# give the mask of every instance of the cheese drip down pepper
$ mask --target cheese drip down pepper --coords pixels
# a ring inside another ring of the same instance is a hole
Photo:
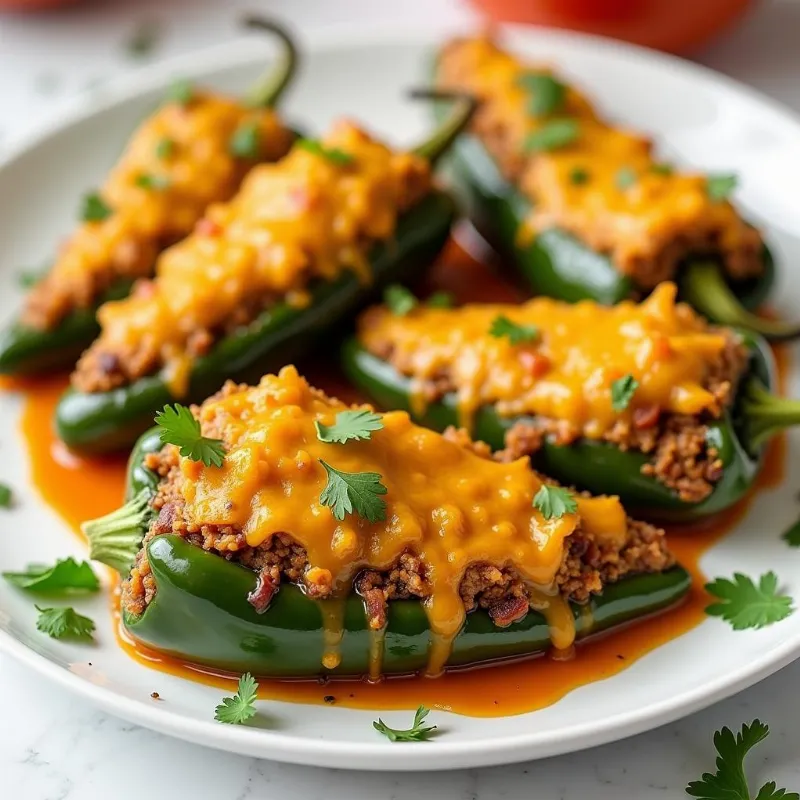
[[[287,153],[295,136],[273,109],[294,73],[296,58],[294,45],[282,29],[267,21],[250,19],[248,25],[276,36],[281,48],[278,60],[247,98],[240,99],[185,84],[138,126],[114,167],[95,194],[84,200],[83,221],[65,240],[47,274],[31,289],[19,320],[0,335],[0,371],[6,373],[35,372],[72,364],[97,333],[94,310],[104,300],[126,296],[135,280],[151,276],[159,253],[191,232],[210,204],[229,199],[238,189],[244,176],[256,163],[274,161]]]
[[[536,292],[567,300],[592,299],[608,304],[643,294],[665,280],[679,280],[683,297],[712,319],[723,324],[738,325],[776,339],[797,336],[797,326],[760,318],[748,311],[765,299],[774,278],[774,265],[758,230],[741,217],[727,197],[732,182],[723,190],[715,177],[676,168],[658,161],[650,139],[604,119],[584,95],[545,65],[524,63],[487,38],[468,38],[448,42],[437,55],[435,85],[473,93],[483,101],[469,135],[460,141],[454,156],[456,181],[464,191],[474,223],[495,247],[507,254]]]
[[[638,408],[655,408],[676,414],[720,416],[719,399],[704,386],[711,363],[718,359],[727,344],[724,332],[713,330],[686,305],[675,303],[676,286],[668,282],[661,285],[641,304],[625,301],[611,308],[586,301],[571,305],[547,298],[536,298],[518,306],[496,305],[469,305],[454,311],[420,307],[408,316],[396,316],[383,307],[372,308],[359,322],[359,340],[372,352],[391,351],[393,365],[417,382],[414,410],[424,415],[426,386],[446,373],[457,394],[461,425],[470,428],[478,407],[493,404],[502,416],[531,414],[564,422],[576,435],[598,440],[623,419],[631,419]],[[501,316],[537,331],[532,340],[516,344],[506,336],[491,335],[492,321]],[[615,409],[612,398],[613,383],[628,375],[638,383],[632,400],[624,410]]]
[[[412,424],[404,411],[382,415],[383,428],[372,431],[370,439],[341,444],[321,442],[315,422],[328,427],[348,406],[310,387],[292,366],[250,388],[231,386],[199,407],[197,414],[204,433],[221,438],[228,450],[221,468],[179,457],[158,519],[151,523],[144,549],[123,589],[123,609],[145,576],[155,582],[141,613],[126,612],[125,621],[133,635],[158,648],[180,653],[190,639],[179,620],[193,603],[185,595],[206,591],[229,570],[231,584],[216,584],[216,598],[189,628],[202,627],[205,640],[219,643],[228,636],[234,612],[263,627],[261,638],[252,627],[248,647],[235,654],[222,647],[194,659],[288,675],[304,660],[303,671],[353,674],[354,663],[372,677],[413,666],[436,676],[449,663],[464,663],[459,634],[482,629],[481,612],[467,613],[459,588],[469,565],[513,568],[523,581],[532,619],[525,621],[525,608],[508,627],[509,639],[522,649],[542,650],[541,625],[556,648],[570,648],[576,636],[595,630],[592,614],[597,609],[599,628],[619,620],[623,606],[602,614],[592,599],[586,607],[569,603],[559,577],[567,562],[570,541],[576,536],[589,537],[599,551],[622,553],[629,538],[629,522],[617,497],[576,497],[575,512],[545,518],[533,501],[544,485],[525,459],[508,464],[493,461],[452,440]],[[247,592],[231,598],[229,587],[255,586],[255,573],[174,535],[184,525],[186,530],[224,531],[230,543],[241,533],[242,543],[226,545],[226,555],[236,561],[238,549],[266,547],[275,536],[288,535],[307,556],[302,579],[310,606],[294,620],[286,616],[287,604],[297,603],[292,586],[280,586],[268,609],[246,614]],[[425,588],[423,606],[403,600],[389,609],[387,628],[362,636],[353,582],[364,569],[387,572],[408,552],[422,562]],[[340,520],[321,499],[328,479],[322,461],[343,472],[377,472],[386,489],[384,518],[370,521],[354,512]],[[142,453],[137,448],[132,463],[130,493],[140,492],[128,510],[85,525],[93,556],[125,570],[114,551],[122,527],[134,520],[132,558],[142,540],[141,501],[162,479],[142,476]],[[665,573],[640,576],[654,580],[658,597],[651,609],[674,602],[689,586],[684,572],[675,568],[663,544],[663,532],[654,531],[653,549],[659,551]],[[323,635],[305,651],[298,633],[275,638],[276,625],[295,630],[309,626]],[[405,634],[408,652],[399,657],[384,639]],[[312,668],[296,650],[314,654],[322,661]],[[620,598],[609,580],[609,608]],[[479,659],[474,642],[465,646],[475,660]],[[419,629],[418,610],[423,609],[425,622]],[[535,626],[535,641],[523,641]],[[168,531],[161,519],[172,519]],[[418,660],[422,641],[424,661]]]

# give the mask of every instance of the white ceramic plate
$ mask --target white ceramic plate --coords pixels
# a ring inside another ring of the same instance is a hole
[[[87,605],[98,625],[98,645],[90,649],[57,643],[36,632],[32,600],[0,581],[0,645],[33,669],[123,718],[191,741],[244,754],[307,764],[366,769],[440,769],[489,765],[548,756],[619,739],[673,720],[753,684],[800,655],[800,612],[765,631],[736,632],[714,619],[654,652],[615,677],[578,689],[553,706],[531,714],[480,720],[437,711],[436,715],[444,734],[428,744],[392,744],[372,731],[374,712],[267,702],[260,727],[232,727],[211,721],[221,691],[148,670],[127,658],[116,646],[104,596]],[[800,302],[797,187],[800,183],[800,125],[793,116],[757,94],[705,69],[662,55],[593,38],[517,27],[508,31],[508,43],[532,56],[552,59],[590,91],[607,112],[646,131],[657,131],[668,155],[708,171],[736,169],[742,181],[737,198],[749,215],[766,225],[782,271],[776,306],[796,317]],[[189,76],[232,90],[244,87],[263,63],[263,44],[249,40],[141,71],[105,91],[106,102],[80,105],[37,136],[27,138],[0,166],[0,315],[9,316],[20,302],[14,274],[18,266],[43,263],[72,222],[78,196],[97,183],[118,153],[129,132],[162,95],[164,85],[175,75]],[[425,111],[403,100],[404,90],[423,79],[429,49],[445,32],[394,29],[344,32],[307,42],[306,65],[288,106],[292,118],[317,129],[341,114],[354,115],[398,142],[407,142],[425,130]],[[14,569],[29,561],[50,562],[67,554],[82,555],[80,543],[26,482],[26,454],[17,431],[18,403],[12,396],[0,395],[0,479],[14,486],[20,501],[15,511],[3,513],[0,540],[0,569]],[[761,494],[738,529],[704,557],[703,565],[708,575],[728,575],[738,568],[755,575],[776,568],[788,591],[800,598],[800,550],[790,551],[778,535],[796,515],[795,498],[800,468],[793,468],[781,489]],[[170,702],[154,703],[149,696],[154,687]],[[800,440],[796,436],[790,445],[796,463]],[[406,721],[408,714],[388,714],[386,720]]]

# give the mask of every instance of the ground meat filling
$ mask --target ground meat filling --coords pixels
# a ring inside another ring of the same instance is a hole
[[[265,611],[282,581],[298,584],[311,597],[324,599],[333,593],[333,577],[328,571],[309,564],[306,552],[289,534],[279,533],[258,547],[249,547],[243,533],[231,527],[191,524],[186,519],[184,502],[180,492],[181,475],[177,448],[168,445],[160,453],[147,456],[146,466],[162,478],[152,505],[156,512],[129,578],[122,584],[122,608],[135,615],[142,614],[156,593],[156,585],[148,564],[145,545],[156,536],[167,534],[179,535],[195,546],[247,567],[258,573],[258,584],[247,599],[258,612]],[[667,549],[663,530],[648,524],[628,520],[627,540],[621,548],[600,541],[579,529],[572,535],[556,580],[556,588],[565,598],[584,604],[606,584],[637,573],[663,571],[674,564],[674,558]],[[461,579],[460,594],[467,610],[486,609],[497,626],[506,626],[523,617],[529,609],[529,596],[526,584],[512,565],[482,564],[472,564]],[[386,625],[389,600],[415,598],[424,599],[432,593],[424,562],[415,553],[406,552],[390,570],[364,570],[355,578],[354,587],[364,600],[369,627],[378,630]],[[229,384],[223,392],[236,390],[235,384]],[[205,434],[214,435],[213,422]]]

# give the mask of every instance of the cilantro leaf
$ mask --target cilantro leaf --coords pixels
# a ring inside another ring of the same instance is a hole
[[[735,736],[729,728],[724,727],[714,734],[714,744],[718,754],[715,773],[704,773],[699,781],[690,782],[686,788],[686,794],[699,800],[750,800],[750,793],[744,769],[744,759],[750,750],[765,739],[769,733],[769,727],[756,719],[750,725],[744,724],[740,732]],[[800,795],[794,792],[788,792],[784,789],[776,789],[776,782],[768,782],[759,790],[756,800],[800,800]]]
[[[574,185],[582,185],[587,184],[590,178],[590,174],[588,170],[582,167],[574,167],[571,171],[569,176],[570,182]]]
[[[503,315],[498,315],[491,323],[489,331],[490,335],[497,338],[506,337],[510,340],[511,344],[515,345],[535,340],[539,333],[538,329],[535,325],[517,324],[512,321]]]
[[[370,440],[371,432],[380,430],[384,427],[381,415],[366,409],[344,411],[337,413],[335,423],[330,426],[325,425],[316,420],[315,425],[318,439],[325,443],[338,443],[343,444],[350,440]]]
[[[93,192],[84,196],[80,212],[80,219],[85,222],[98,222],[106,219],[113,214],[112,208],[108,206],[98,193]]]
[[[377,721],[373,721],[373,727],[380,733],[387,737],[390,741],[395,742],[426,741],[429,737],[431,732],[435,730],[437,726],[425,726],[423,724],[430,711],[421,704],[415,714],[412,727],[408,729],[394,729],[385,724],[380,717]]]
[[[195,461],[200,461],[206,466],[221,467],[226,452],[224,444],[221,440],[202,436],[200,424],[188,408],[177,403],[172,406],[166,405],[163,410],[156,415],[154,423],[161,428],[160,435],[161,443],[179,446],[180,455]]]
[[[160,138],[156,146],[155,151],[157,158],[164,160],[170,158],[174,153],[176,146],[177,146],[175,141],[169,137],[165,136]]]
[[[80,615],[72,607],[48,608],[40,608],[37,604],[35,607],[39,613],[36,625],[38,630],[55,639],[69,638],[80,639],[92,639],[95,628],[95,624],[90,618]]]
[[[378,473],[369,472],[359,473],[350,473],[339,471],[320,458],[320,462],[327,472],[328,481],[320,497],[320,501],[323,505],[331,507],[334,518],[340,521],[344,519],[346,514],[355,513],[372,523],[384,520],[386,515],[386,502],[379,496],[387,494],[387,489],[380,481],[382,476]]]
[[[98,591],[101,585],[88,562],[84,561],[79,564],[71,557],[60,559],[52,566],[36,564],[31,564],[22,572],[2,572],[3,578],[18,588],[39,592],[77,591]]]
[[[559,110],[563,106],[566,95],[566,86],[551,75],[542,73],[525,73],[518,78],[517,83],[529,93],[528,112],[533,115],[538,117],[547,115]]]
[[[353,163],[354,157],[348,153],[338,148],[326,148],[317,140],[304,138],[296,141],[296,146],[307,151],[320,156],[337,165],[341,166],[345,166]]]
[[[611,387],[611,403],[613,410],[619,412],[625,410],[630,403],[639,385],[638,381],[632,375],[628,374],[612,382]]]
[[[637,173],[632,167],[622,167],[617,172],[615,176],[615,182],[618,189],[624,190],[634,185],[637,180]]]
[[[580,131],[579,123],[573,119],[563,118],[565,119],[556,119],[544,124],[526,137],[523,147],[525,153],[551,151],[564,147],[572,143],[579,137]]]
[[[426,299],[425,304],[428,308],[445,309],[452,308],[455,301],[454,297],[451,293],[444,291],[437,291],[432,294]]]
[[[567,513],[575,513],[577,509],[577,503],[571,491],[563,487],[543,483],[533,500],[533,506],[540,511],[546,520],[560,518]]]
[[[761,628],[782,620],[794,612],[792,597],[777,593],[778,577],[771,571],[761,576],[757,586],[749,577],[739,573],[735,573],[732,580],[721,578],[709,583],[705,587],[708,592],[723,601],[709,605],[706,609],[707,614],[720,617],[731,624],[734,630],[741,630],[749,628]]]
[[[228,147],[230,154],[236,157],[246,159],[254,159],[258,158],[260,150],[260,131],[256,121],[245,123],[238,127],[230,139]]]
[[[249,672],[241,676],[239,680],[237,693],[232,697],[223,698],[222,703],[215,708],[215,720],[227,724],[242,724],[256,715],[255,701],[257,697],[258,684]]]
[[[782,539],[791,547],[800,547],[800,519],[799,519],[789,527],[782,535]]]
[[[650,164],[649,171],[655,174],[666,176],[672,175],[674,172],[674,168],[671,164],[660,162],[662,163],[656,163]]]
[[[391,284],[384,289],[383,298],[384,302],[394,316],[405,316],[418,305],[418,301],[414,294],[402,285],[396,284]]]
[[[192,100],[194,96],[194,88],[191,82],[186,79],[176,79],[167,90],[167,100],[178,104],[184,106],[188,105]]]
[[[171,182],[168,176],[162,175],[145,173],[141,173],[135,179],[135,183],[138,187],[150,190],[163,190],[169,187]]]
[[[12,507],[13,496],[10,487],[4,484],[0,483],[0,508],[4,509],[8,509]]]
[[[713,201],[719,201],[727,199],[736,187],[738,182],[737,174],[729,173],[727,174],[711,175],[707,176],[706,185],[706,191],[709,198]]]

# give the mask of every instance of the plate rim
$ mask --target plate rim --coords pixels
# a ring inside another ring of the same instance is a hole
[[[733,674],[728,673],[697,688],[630,712],[623,712],[600,720],[573,724],[554,735],[545,730],[450,743],[443,738],[425,747],[412,743],[357,743],[299,737],[276,731],[222,725],[154,707],[79,677],[13,637],[12,633],[0,629],[0,649],[31,669],[84,697],[107,712],[137,724],[197,744],[247,755],[298,764],[334,767],[348,766],[371,771],[402,770],[427,771],[498,765],[554,756],[623,739],[685,717],[758,682],[800,657],[800,637],[772,648]],[[236,39],[153,63],[107,81],[94,97],[83,91],[30,129],[12,135],[0,152],[0,177],[15,160],[76,124],[164,86],[171,76],[209,74],[253,62],[253,50]],[[782,103],[737,80],[706,67],[675,56],[597,36],[525,25],[502,25],[498,29],[504,39],[509,34],[521,40],[546,37],[553,46],[584,44],[600,52],[649,62],[726,89],[770,109],[783,124],[794,128],[800,139],[800,116]],[[432,44],[447,36],[476,30],[474,22],[454,22],[428,26],[408,23],[340,24],[297,35],[303,50],[331,53],[349,47]]]

